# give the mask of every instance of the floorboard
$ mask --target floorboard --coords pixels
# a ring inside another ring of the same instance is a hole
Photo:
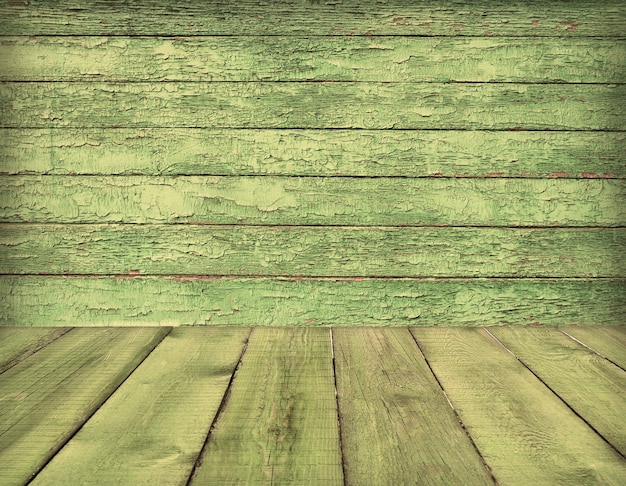
[[[245,328],[230,328],[204,327],[188,329],[175,329],[155,350],[79,432],[41,472],[32,484],[50,485],[85,484],[158,484],[167,478],[167,484],[184,484],[190,475],[244,346],[249,330]]]
[[[593,350],[597,353],[609,359],[626,371],[626,326],[617,326],[613,327],[570,327],[560,330],[569,336],[579,341]]]
[[[39,328],[0,328],[0,373],[4,372],[10,368],[47,345],[67,332],[69,328],[47,328],[43,327]]]
[[[600,356],[579,344],[557,329],[551,328],[530,328],[520,329],[499,327],[489,330],[494,336],[563,400],[626,458],[626,372]]]
[[[414,484],[417,479],[420,484],[473,485],[491,484],[491,478],[480,457],[459,423],[407,328],[337,328],[333,333],[346,482],[355,485],[375,484],[382,485]]]
[[[0,375],[0,461],[2,465],[2,484],[20,484],[31,478],[64,444],[100,406],[168,332],[169,328],[101,328],[97,329],[74,329],[29,358]]]
[[[626,461],[499,343],[484,330],[463,328],[413,328],[413,332],[434,372],[497,480],[501,484],[594,484],[619,485],[626,483]]]
[[[285,328],[281,329],[255,328],[252,333],[239,370],[236,375],[225,406],[208,438],[208,442],[192,482],[194,485],[217,484],[310,484],[343,485],[340,447],[329,330],[318,328]]]

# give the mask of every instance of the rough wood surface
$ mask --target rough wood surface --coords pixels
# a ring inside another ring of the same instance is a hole
[[[353,0],[338,2],[331,0],[247,0],[235,2],[224,0],[205,2],[182,0],[173,5],[156,0],[135,1],[131,6],[123,0],[104,1],[100,0],[33,0],[0,3],[0,31],[8,35],[78,35],[201,35],[300,34],[311,35],[396,35],[521,36],[525,35],[570,37],[589,36],[623,36],[626,29],[626,8],[621,0],[550,2],[535,0],[522,2],[490,1],[468,2],[464,0],[440,0],[435,3],[422,0],[408,3],[403,0],[368,2]]]
[[[575,229],[571,228],[545,229],[482,228],[330,227],[299,227],[176,225],[82,225],[0,224],[0,274],[81,274],[204,275],[357,277],[361,276],[396,277],[619,277],[626,275],[626,228]]]
[[[317,81],[438,82],[547,82],[620,83],[626,81],[623,60],[626,56],[626,41],[611,39],[572,39],[565,44],[562,39],[519,38],[351,37],[344,38],[251,36],[204,37],[0,37],[0,81],[68,81],[89,80],[112,81],[292,81],[313,80]]]
[[[273,128],[447,129],[626,130],[626,84],[610,85],[575,84],[411,83],[306,82],[249,82],[111,83],[93,82],[69,83],[12,82],[0,84],[0,127],[32,128],[41,127],[140,127]]]
[[[462,328],[416,328],[412,330],[435,374],[493,473],[498,483],[519,485],[534,484],[593,484],[622,485],[626,480],[626,461],[581,419],[572,413],[568,407],[504,348],[483,330]]]
[[[383,485],[414,484],[433,484],[484,485],[492,482],[489,474],[446,400],[408,330],[404,328],[333,329],[334,352],[346,484],[362,485],[369,484]]]
[[[4,327],[0,329],[0,374],[30,356],[67,332],[70,329],[62,327],[55,328],[45,327],[30,327],[26,328]]]
[[[66,442],[100,406],[162,339],[169,332],[168,328],[146,328],[138,329],[119,328],[115,329],[74,329],[44,348],[35,355],[0,375],[0,462],[2,466],[2,481],[6,484],[25,484]]]
[[[0,293],[8,297],[0,300],[0,324],[26,326],[80,325],[85,326],[112,325],[253,325],[276,326],[411,326],[457,325],[476,326],[508,324],[513,325],[623,325],[626,312],[626,281],[621,279],[367,279],[241,278],[182,277],[127,277],[123,278],[55,277],[0,277]]]
[[[499,131],[357,130],[284,130],[172,129],[0,129],[1,174],[29,174],[214,175],[377,176],[433,177],[477,177],[626,178],[626,166],[623,162],[626,145],[626,133],[553,131],[531,132]]]
[[[211,432],[191,484],[310,484],[343,485],[343,478],[329,330],[288,328],[279,330],[256,328],[252,332],[240,367],[237,371],[226,402]]]
[[[602,356],[609,359],[626,371],[626,326],[624,326],[624,319],[621,320],[622,326],[612,328],[606,327],[596,327],[592,330],[569,326],[561,331],[578,340]]]
[[[490,330],[493,335],[562,399],[626,458],[626,372],[568,337],[557,329],[524,329],[523,334],[519,329],[498,327]]]
[[[249,331],[245,329],[206,327],[172,331],[156,349],[89,421],[37,476],[31,484],[51,485],[84,484],[184,484],[190,475],[239,358]]]
[[[84,223],[124,222],[129,223],[172,223],[179,222],[225,224],[300,225],[398,225],[415,226],[430,225],[513,226],[626,226],[626,184],[624,180],[600,179],[563,180],[557,179],[481,179],[335,178],[253,177],[205,177],[197,176],[175,177],[110,176],[76,177],[48,176],[1,176],[0,181],[0,222]]]

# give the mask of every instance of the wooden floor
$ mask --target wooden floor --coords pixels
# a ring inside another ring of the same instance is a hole
[[[626,327],[356,328],[279,328],[191,327],[181,328],[0,328],[0,485],[32,483],[41,485],[234,484],[390,485],[413,484],[611,484],[626,485]]]

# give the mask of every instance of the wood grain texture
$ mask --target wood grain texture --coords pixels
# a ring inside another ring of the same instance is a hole
[[[624,456],[626,457],[626,384],[626,372],[568,337],[557,329],[525,329],[521,334],[517,328],[490,328],[491,333],[563,400]]]
[[[621,83],[626,81],[622,60],[626,57],[626,42],[618,39],[572,39],[566,43],[559,39],[524,38],[370,37],[277,37],[273,36],[183,37],[56,37],[0,37],[0,81],[72,81],[91,80],[129,82],[142,81],[329,81],[422,82],[546,82]]]
[[[578,340],[596,352],[612,361],[626,371],[626,325],[613,328],[605,327],[596,327],[592,331],[582,328],[572,327],[568,327],[561,330],[573,338]],[[624,318],[621,323],[624,324]]]
[[[247,348],[230,390],[226,404],[210,434],[199,465],[196,469],[191,484],[310,484],[343,485],[343,479],[329,330],[306,328],[267,329],[257,328],[252,331]]]
[[[90,278],[86,277],[5,277],[0,277],[0,294],[8,296],[0,301],[0,325],[26,326],[171,325],[352,326],[426,326],[545,325],[623,325],[626,311],[626,281],[622,279],[364,279],[247,278],[165,277]]]
[[[416,328],[412,330],[434,372],[494,475],[498,483],[516,485],[539,484],[604,484],[618,485],[626,481],[626,461],[585,423],[579,418],[529,371],[483,330],[443,328]]]
[[[35,327],[23,328],[5,327],[0,329],[0,374],[27,358],[67,332],[70,329],[61,327],[56,328],[44,327]]]
[[[45,127],[141,127],[272,128],[447,129],[626,130],[626,85],[558,84],[431,83],[276,82],[164,83],[110,83],[94,82],[66,83],[11,82],[0,84],[0,127],[30,128]]]
[[[240,355],[249,331],[245,329],[206,327],[172,331],[156,349],[89,421],[37,476],[31,484],[49,485],[86,484],[184,484],[189,477]]]
[[[486,179],[329,178],[257,177],[151,177],[133,176],[123,177],[1,176],[0,181],[0,222],[83,223],[208,223],[212,224],[414,226],[432,225],[473,226],[624,226],[626,222],[626,183],[622,180],[586,179],[582,180]]]
[[[618,277],[626,275],[626,228],[575,229],[571,228],[547,229],[475,228],[337,227],[299,227],[176,225],[94,225],[0,224],[0,274],[80,274],[205,275],[351,277],[367,276],[390,277]]]
[[[335,130],[157,129],[54,129],[0,129],[0,152],[3,158],[0,174],[183,175],[253,175],[342,176],[470,177],[626,178],[626,166],[623,162],[623,155],[626,151],[626,134],[621,132],[517,132],[511,131]]]
[[[49,460],[100,406],[162,339],[169,332],[168,328],[119,329],[74,329],[44,348],[36,354],[0,375],[0,400],[3,405],[0,409],[0,461],[3,465],[2,480],[7,484],[24,484]]]
[[[489,474],[445,398],[408,330],[404,328],[360,328],[356,329],[333,329],[333,338],[346,484],[368,484],[387,485],[410,484],[483,485],[491,483]]]
[[[27,2],[7,2],[0,5],[0,31],[8,35],[47,35],[52,34],[75,35],[203,35],[271,34],[358,35],[442,35],[475,36],[494,35],[515,36],[519,35],[572,37],[589,36],[622,36],[626,30],[626,9],[620,0],[604,0],[600,4],[589,0],[547,3],[540,0],[513,3],[502,0],[473,2],[470,6],[465,0],[441,0],[435,3],[422,0],[409,4],[402,0],[367,2],[350,0],[339,3],[331,0],[245,0],[234,3],[223,0],[201,3],[190,0],[178,1],[175,6],[155,0],[134,1],[132,7],[121,0],[106,1],[96,0],[34,0]]]

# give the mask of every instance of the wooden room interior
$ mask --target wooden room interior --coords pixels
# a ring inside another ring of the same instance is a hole
[[[0,485],[232,485],[236,484],[357,485],[625,485],[626,476],[626,4],[623,0],[363,0],[139,0],[0,1]]]

